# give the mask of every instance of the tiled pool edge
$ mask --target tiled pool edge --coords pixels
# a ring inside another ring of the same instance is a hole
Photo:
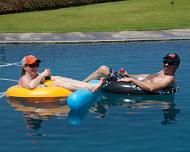
[[[131,31],[111,32],[80,32],[60,33],[0,33],[0,42],[1,44],[12,43],[89,43],[108,42],[121,42],[142,41],[153,41],[160,40],[158,41],[167,40],[189,40],[190,38],[190,29],[173,29],[171,30],[150,31]]]

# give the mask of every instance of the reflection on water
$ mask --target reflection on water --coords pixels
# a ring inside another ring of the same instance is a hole
[[[87,114],[89,110],[92,105],[93,102],[94,104],[93,100],[92,102],[85,105],[79,109],[73,109],[69,112],[68,119],[69,123],[73,125],[79,125],[83,119],[84,119]]]
[[[8,98],[8,102],[17,110],[22,112],[24,117],[25,122],[28,129],[36,130],[40,129],[44,119],[45,120],[49,119],[53,116],[56,116],[57,118],[62,117],[67,117],[69,124],[78,125],[82,123],[80,122],[84,119],[88,112],[90,112],[94,114],[100,118],[103,118],[109,115],[108,110],[110,108],[114,108],[115,106],[119,106],[123,107],[127,109],[134,109],[137,111],[141,109],[147,109],[158,108],[162,110],[163,116],[163,120],[161,120],[161,124],[165,125],[167,124],[174,123],[176,119],[176,115],[181,111],[175,108],[174,98],[174,94],[166,95],[148,95],[138,96],[120,95],[110,94],[106,93],[106,94],[101,95],[101,100],[92,102],[87,104],[81,108],[77,110],[70,110],[66,103],[66,99],[64,99],[52,102],[48,101],[49,102],[40,102],[37,100],[32,99],[28,100],[20,98]]]
[[[97,102],[91,107],[91,111],[97,113],[99,118],[104,118],[107,114],[108,109],[115,106],[121,106],[127,109],[136,109],[137,111],[141,109],[145,109],[158,108],[162,110],[163,114],[163,120],[160,122],[164,125],[172,123],[174,123],[176,119],[176,113],[177,115],[180,111],[179,109],[175,108],[176,106],[174,102],[175,97],[174,94],[162,95],[145,95],[139,96],[119,95],[115,95],[106,93],[103,97],[101,102]]]
[[[28,129],[32,129],[37,130],[41,128],[41,125],[44,119],[45,121],[53,116],[61,117],[65,117],[67,116],[69,111],[70,111],[69,107],[66,104],[66,99],[58,100],[50,102],[50,100],[41,102],[39,102],[39,100],[32,99],[16,98],[8,98],[8,101],[12,107],[19,111],[21,111],[23,114],[24,119],[26,124],[26,126]]]

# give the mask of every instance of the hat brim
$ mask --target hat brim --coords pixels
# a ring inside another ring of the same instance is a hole
[[[36,60],[35,62],[41,63],[41,60]]]
[[[35,62],[40,63],[41,63],[41,60],[37,60],[39,59],[35,60],[34,60],[28,63],[25,64],[34,64]]]

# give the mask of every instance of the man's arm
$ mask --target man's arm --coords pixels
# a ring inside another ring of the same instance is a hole
[[[152,83],[144,81],[143,81],[133,78],[123,78],[117,81],[122,81],[134,83],[135,84],[141,88],[146,91],[148,91],[152,92],[158,90],[163,89],[169,86],[174,80],[174,78],[172,77],[168,77],[161,80],[156,82],[150,82]]]
[[[138,79],[139,78],[143,78],[143,79],[150,75],[151,74],[129,74],[126,70],[124,74],[126,77]]]

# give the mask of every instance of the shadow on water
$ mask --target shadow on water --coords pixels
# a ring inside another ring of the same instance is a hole
[[[91,108],[91,111],[97,113],[100,118],[105,118],[108,112],[108,109],[116,106],[120,106],[125,108],[128,109],[134,109],[138,110],[143,109],[160,108],[163,113],[163,119],[161,123],[162,124],[164,125],[174,123],[176,120],[176,116],[179,112],[180,114],[180,109],[178,109],[176,108],[176,104],[174,103],[175,99],[175,95],[174,94],[160,95],[140,95],[136,96],[128,95],[123,95],[104,93],[104,94],[101,101],[100,102],[96,102]]]

